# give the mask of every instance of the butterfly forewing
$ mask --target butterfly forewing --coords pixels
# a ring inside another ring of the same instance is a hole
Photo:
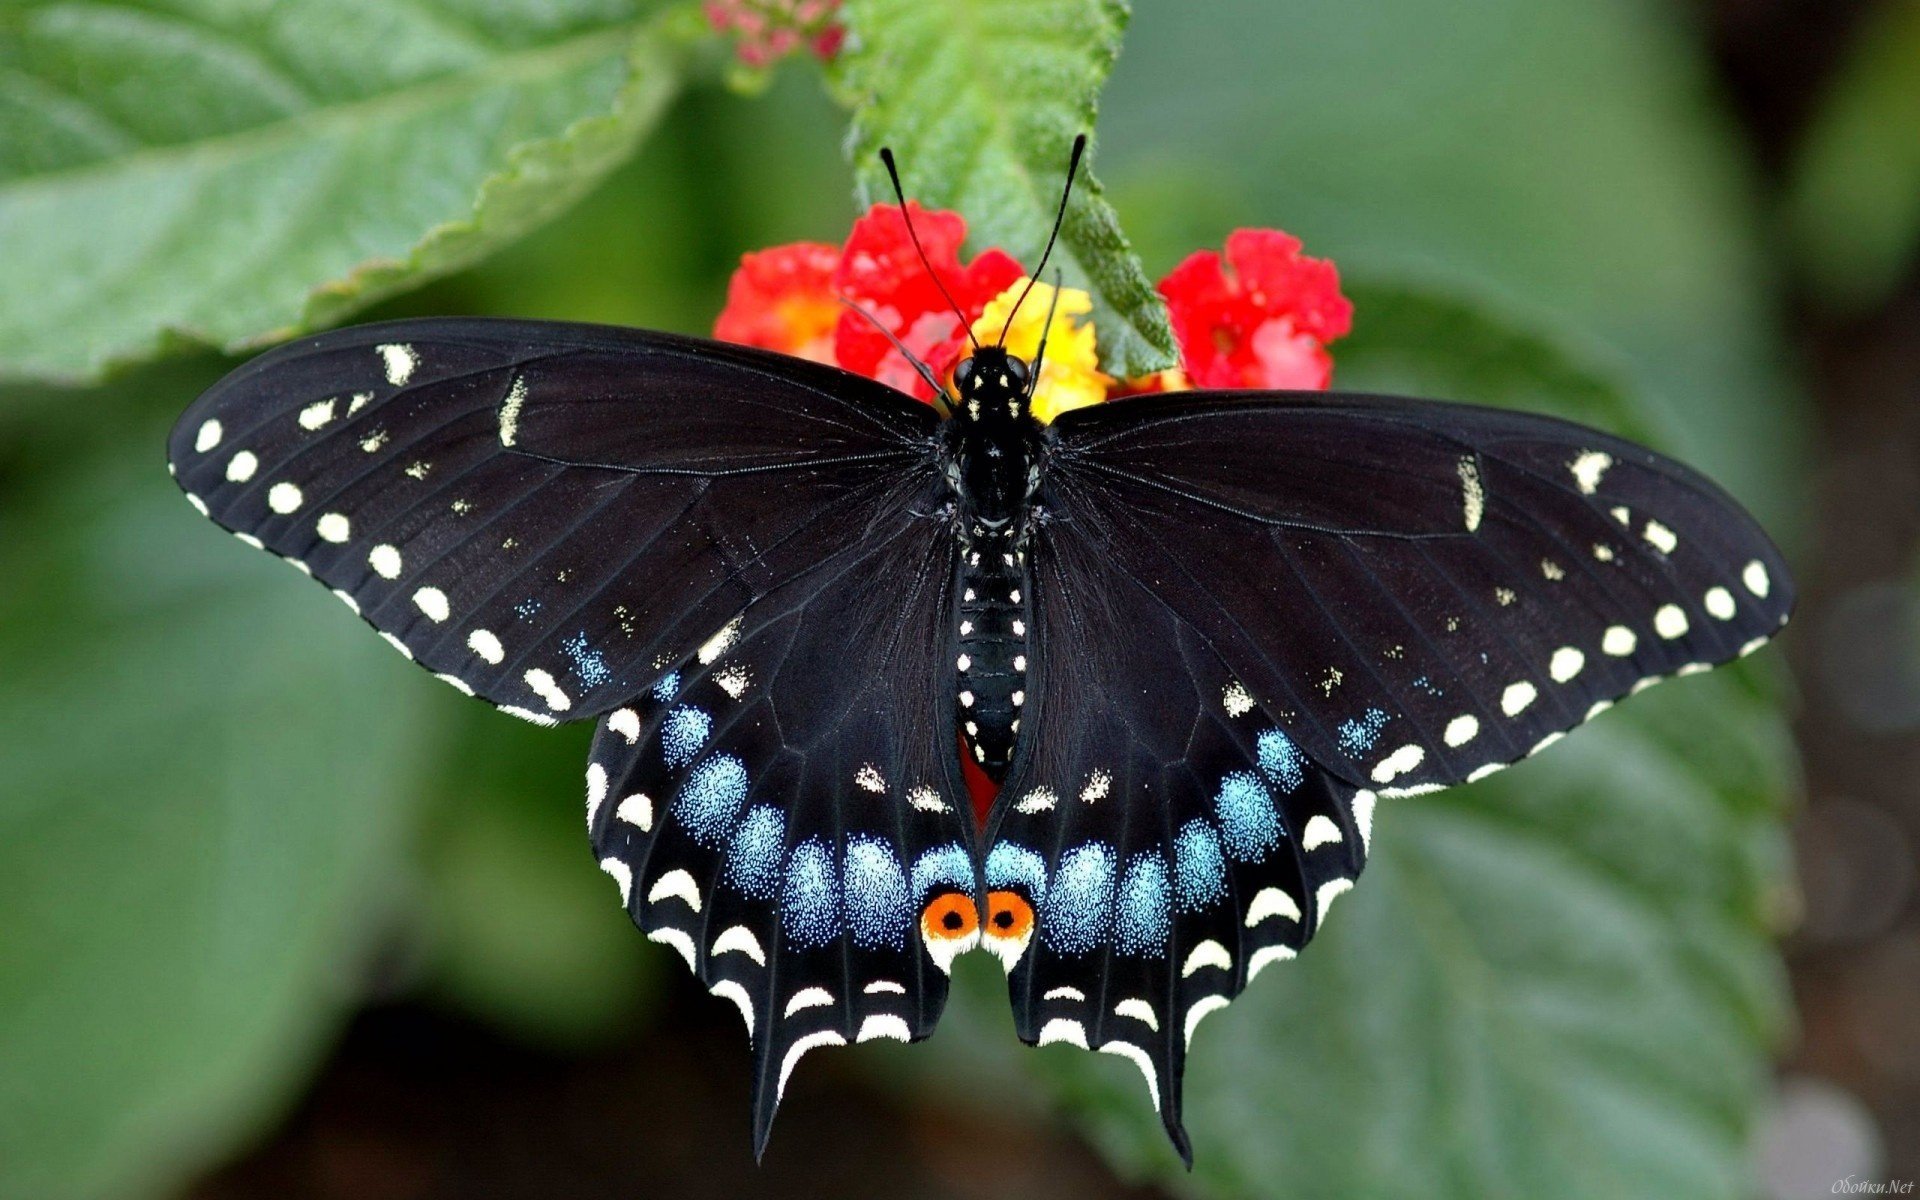
[[[1524,756],[1634,689],[1668,675],[1706,668],[1758,647],[1784,623],[1792,600],[1780,554],[1740,508],[1700,475],[1644,448],[1548,417],[1403,399],[1227,394],[1190,400],[1121,402],[1063,417],[1041,504],[1144,581],[1230,664],[1243,688],[1278,714],[1306,754],[1342,780],[1391,793],[1436,787],[1475,777]]]
[[[819,567],[824,548],[858,543],[876,510],[892,514],[932,475],[932,411],[873,382],[798,360],[658,334],[573,325],[465,320],[407,322],[350,329],[289,345],[236,370],[191,407],[172,435],[171,462],[181,486],[223,526],[297,564],[332,589],[404,652],[456,686],[539,722],[594,716],[646,691],[660,667],[728,627],[773,585]]]

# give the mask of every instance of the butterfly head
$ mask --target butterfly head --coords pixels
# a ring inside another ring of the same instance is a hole
[[[999,346],[985,345],[960,361],[953,373],[955,415],[965,421],[989,426],[1005,421],[1019,421],[1026,417],[1030,395],[1031,370],[1028,363]]]

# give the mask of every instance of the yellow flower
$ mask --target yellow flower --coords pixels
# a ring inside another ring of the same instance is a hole
[[[1084,289],[1062,288],[1056,305],[1052,285],[1035,282],[1007,333],[1004,345],[1008,353],[1032,363],[1045,333],[1046,353],[1031,405],[1033,416],[1043,423],[1049,423],[1061,413],[1105,401],[1113,380],[1098,370],[1094,324],[1075,321],[1091,312],[1091,297]],[[988,303],[972,327],[974,336],[983,344],[997,343],[1010,311],[1029,281],[1024,277]],[[1049,308],[1054,312],[1051,327],[1046,327]]]

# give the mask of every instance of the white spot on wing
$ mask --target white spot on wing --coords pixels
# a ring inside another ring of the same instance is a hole
[[[1643,532],[1644,539],[1663,554],[1671,555],[1677,547],[1679,541],[1673,531],[1656,520],[1648,519]]]
[[[1182,978],[1189,978],[1202,969],[1215,968],[1229,972],[1232,967],[1231,955],[1221,943],[1212,939],[1206,939],[1197,944],[1186,958],[1181,970]]]
[[[1070,986],[1061,986],[1050,989],[1043,994],[1043,1000],[1069,1000],[1083,1003],[1086,999],[1085,994],[1078,988]]]
[[[752,1000],[743,985],[734,980],[722,980],[709,988],[710,994],[732,1001],[739,1010],[746,1024],[749,1036],[753,1036],[755,1021]]]
[[[413,601],[421,612],[437,623],[446,621],[451,613],[448,599],[441,589],[429,586],[418,589],[413,596]]]
[[[1134,1044],[1115,1039],[1105,1042],[1099,1048],[1099,1052],[1124,1057],[1135,1063],[1145,1078],[1154,1109],[1159,1112],[1161,1104],[1158,1084],[1152,1060],[1145,1050]]]
[[[751,683],[751,673],[745,665],[738,662],[727,664],[713,676],[715,682],[734,700],[740,699]]]
[[[403,567],[402,557],[398,549],[391,544],[381,543],[370,550],[368,556],[368,565],[381,577],[391,580],[396,578],[401,574]]]
[[[1732,595],[1726,588],[1716,586],[1706,591],[1703,602],[1707,612],[1716,619],[1723,621],[1730,620],[1736,615],[1736,606]]]
[[[333,419],[335,411],[335,399],[327,399],[310,405],[300,411],[297,419],[300,426],[307,431],[316,431],[322,428]]]
[[[710,958],[733,952],[742,953],[763,967],[766,961],[763,949],[756,935],[746,925],[734,925],[725,930],[715,939],[710,948]]]
[[[943,813],[951,811],[934,789],[925,785],[920,785],[908,790],[907,799],[910,806],[919,811],[934,813]]]
[[[1478,460],[1473,456],[1462,456],[1456,464],[1462,488],[1464,526],[1468,532],[1477,531],[1483,518],[1485,503],[1485,494],[1479,471]]]
[[[386,379],[393,386],[403,386],[410,380],[419,362],[418,356],[409,344],[381,344],[376,348],[383,360]]]
[[[1758,560],[1752,560],[1744,568],[1742,574],[1742,582],[1749,592],[1759,598],[1765,598],[1770,590],[1770,576],[1764,564]]]
[[[1057,797],[1052,789],[1042,786],[1030,790],[1015,806],[1015,811],[1026,815],[1030,815],[1052,810],[1056,806]]]
[[[258,468],[258,458],[251,450],[241,450],[231,458],[226,468],[225,476],[228,481],[236,483],[245,483],[252,479]]]
[[[405,657],[411,661],[414,657],[412,651],[394,635],[387,631],[380,631],[380,636],[385,640]]]
[[[1624,657],[1632,654],[1637,645],[1637,638],[1631,629],[1621,625],[1613,625],[1604,632],[1601,644],[1602,652],[1615,657]]]
[[[650,832],[653,816],[653,809],[650,797],[643,793],[634,793],[621,800],[615,810],[616,818],[645,832]]]
[[[863,789],[876,794],[883,794],[886,789],[885,779],[875,764],[868,763],[861,766],[855,773],[855,783]]]
[[[289,514],[297,510],[303,501],[303,493],[297,485],[284,481],[274,485],[269,491],[267,501],[271,510],[282,515]]]
[[[435,677],[469,696],[475,695],[474,689],[463,680],[454,675],[441,673],[436,675]]]
[[[649,940],[672,947],[681,955],[690,970],[696,969],[697,950],[691,937],[684,931],[670,927],[662,927],[646,934]]]
[[[1549,674],[1555,682],[1564,683],[1568,682],[1578,675],[1584,667],[1585,658],[1581,651],[1573,647],[1562,646],[1554,651],[1549,664]]]
[[[640,718],[636,710],[629,708],[621,708],[609,715],[607,719],[607,727],[612,731],[621,735],[629,745],[637,744],[641,730]]]
[[[795,1067],[804,1054],[817,1047],[846,1045],[845,1038],[837,1032],[829,1029],[815,1032],[798,1039],[788,1050],[783,1060],[776,1090],[776,1100],[783,1098],[785,1088]]]
[[[1188,1009],[1184,1024],[1184,1039],[1189,1048],[1194,1033],[1202,1019],[1214,1011],[1227,1007],[1230,1001],[1225,995],[1209,995],[1199,999]]]
[[[1233,717],[1244,716],[1255,707],[1255,700],[1239,681],[1235,680],[1226,685],[1223,691],[1223,704],[1229,715]]]
[[[1157,1016],[1152,1006],[1146,1000],[1139,998],[1129,998],[1119,1001],[1115,1006],[1114,1011],[1115,1015],[1134,1019],[1146,1025],[1151,1030],[1157,1033],[1159,1028]]]
[[[1395,750],[1373,768],[1371,776],[1375,783],[1386,783],[1419,767],[1425,756],[1425,750],[1416,743],[1408,743]]]
[[[1612,456],[1600,451],[1582,451],[1568,466],[1581,493],[1591,495],[1596,491],[1605,473],[1613,464]]]
[[[1466,744],[1475,738],[1479,730],[1479,720],[1470,714],[1464,714],[1451,720],[1445,729],[1443,737],[1448,747],[1458,747]]]
[[[1326,915],[1335,899],[1351,890],[1353,884],[1350,878],[1336,878],[1328,881],[1320,886],[1316,893],[1316,905],[1319,915],[1319,926],[1324,926]]]
[[[558,685],[551,674],[544,669],[533,668],[526,671],[523,676],[525,682],[554,712],[565,711],[571,708],[571,699]]]
[[[1284,945],[1276,945],[1258,949],[1249,957],[1247,965],[1247,979],[1249,983],[1267,966],[1274,962],[1290,960],[1296,957],[1296,951],[1291,947]]]
[[[222,439],[224,432],[222,423],[217,419],[207,419],[199,428],[196,434],[194,447],[197,452],[204,454],[217,447]]]
[[[1510,717],[1516,716],[1530,706],[1537,697],[1537,689],[1528,681],[1519,681],[1510,685],[1504,690],[1501,701],[1501,707],[1504,714]]]
[[[862,989],[865,994],[872,995],[887,993],[905,995],[907,991],[906,987],[900,983],[895,981],[882,979],[870,982]]]
[[[1084,803],[1092,804],[1108,796],[1110,792],[1112,780],[1111,773],[1103,768],[1099,768],[1090,773],[1088,781],[1080,793],[1080,798]]]
[[[1325,845],[1338,844],[1344,840],[1339,827],[1327,816],[1317,814],[1308,821],[1302,834],[1301,849],[1310,851]]]
[[[1667,604],[1655,611],[1654,626],[1656,631],[1663,639],[1674,640],[1687,633],[1689,626],[1688,620],[1684,612],[1677,605]]]
[[[608,793],[608,778],[606,770],[602,764],[595,762],[589,764],[586,773],[586,821],[589,831],[593,828],[598,811]]]
[[[1370,853],[1371,826],[1377,798],[1374,793],[1364,790],[1356,791],[1352,804],[1354,819],[1362,837],[1363,852]]]
[[[649,890],[647,897],[649,903],[658,903],[669,898],[680,898],[696,913],[701,912],[701,899],[698,886],[690,873],[683,869],[675,869],[660,876]]]
[[[490,631],[483,628],[472,630],[467,640],[468,647],[486,662],[498,666],[504,659],[504,649],[498,637]]]
[[[1257,892],[1247,910],[1244,922],[1247,928],[1253,928],[1261,921],[1272,916],[1278,916],[1297,923],[1301,918],[1300,909],[1291,895],[1279,887],[1266,887]]]
[[[351,522],[345,515],[335,512],[331,512],[322,515],[316,522],[316,532],[325,541],[335,544],[344,544],[351,537]]]
[[[1067,1018],[1055,1018],[1047,1022],[1042,1028],[1036,1041],[1037,1047],[1057,1043],[1068,1043],[1087,1050],[1088,1044],[1084,1026],[1078,1021]]]
[[[704,665],[713,663],[728,651],[739,638],[744,618],[737,615],[698,648],[697,655],[698,661]]]
[[[855,1040],[862,1043],[883,1038],[907,1043],[912,1040],[910,1027],[903,1018],[895,1014],[877,1013],[865,1017]]]
[[[627,863],[617,857],[610,856],[599,861],[601,869],[617,883],[620,893],[621,903],[624,908],[629,904],[632,881],[631,870]]]

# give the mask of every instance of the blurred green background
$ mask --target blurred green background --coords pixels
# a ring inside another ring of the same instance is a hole
[[[1142,1],[1101,91],[1124,14],[1111,0],[848,0],[848,49],[828,71],[804,57],[746,81],[695,13],[625,0],[46,3],[0,2],[0,954],[0,1196],[908,1196],[1807,1197],[1854,1180],[1920,1177],[1920,907],[1914,891],[1920,788],[1920,4],[1910,0],[1302,0]],[[891,139],[921,195],[1033,237],[979,180],[1032,167],[1099,94],[1097,172],[1150,278],[1239,225],[1282,226],[1340,265],[1358,310],[1336,382],[1553,410],[1664,445],[1710,471],[1757,512],[1799,561],[1805,602],[1784,650],[1636,698],[1541,759],[1479,785],[1383,808],[1368,876],[1311,951],[1208,1022],[1187,1072],[1196,1172],[1179,1171],[1128,1063],[1015,1042],[996,963],[963,959],[951,1009],[931,1043],[810,1056],[789,1094],[764,1167],[751,1165],[738,1019],[630,928],[578,830],[585,729],[535,730],[464,700],[397,658],[319,589],[198,519],[165,476],[161,439],[184,404],[237,360],[217,351],[356,315],[493,312],[707,331],[740,253],[785,240],[840,240],[858,208],[844,144]],[[965,144],[934,138],[935,117],[961,120]]]

